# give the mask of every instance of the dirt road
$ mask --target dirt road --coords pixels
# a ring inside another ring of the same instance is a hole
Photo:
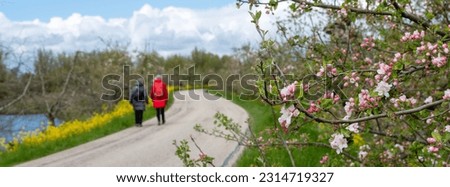
[[[119,167],[126,166],[133,167],[137,166],[142,167],[150,167],[183,166],[182,162],[175,154],[176,147],[172,144],[174,139],[178,141],[185,139],[191,142],[190,137],[192,134],[198,144],[206,154],[215,158],[214,163],[217,166],[231,166],[242,149],[238,146],[236,142],[227,141],[223,139],[196,132],[193,128],[195,124],[200,124],[208,128],[213,125],[214,118],[214,114],[219,111],[227,115],[244,127],[247,127],[246,121],[248,116],[245,110],[230,101],[207,94],[203,90],[187,91],[176,92],[174,102],[170,109],[166,111],[166,125],[157,126],[156,118],[151,119],[143,123],[143,127],[133,127],[91,142],[51,155],[35,160],[18,165],[27,167],[34,166],[64,166],[97,167],[112,166]],[[192,157],[198,158],[198,151],[194,144],[190,143]]]

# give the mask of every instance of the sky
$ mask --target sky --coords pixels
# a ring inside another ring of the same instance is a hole
[[[260,39],[251,21],[248,6],[237,8],[234,0],[63,0],[0,0],[0,46],[13,51],[20,57],[35,53],[36,49],[45,49],[57,52],[72,52],[77,50],[86,51],[105,48],[109,44],[119,44],[125,46],[131,51],[155,51],[164,56],[175,54],[187,55],[196,47],[203,50],[221,55],[233,53],[232,49],[248,43],[257,43]],[[261,21],[264,28],[273,27],[274,16],[264,16]]]

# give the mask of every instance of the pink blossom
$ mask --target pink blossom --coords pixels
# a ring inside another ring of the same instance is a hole
[[[296,85],[298,83],[296,80],[295,82],[285,87],[281,90],[280,89],[280,94],[283,100],[283,101],[287,101],[289,99],[293,98],[294,96]]]
[[[446,100],[450,100],[450,89],[447,89],[444,93],[443,99]]]
[[[447,54],[449,53],[448,44],[446,43],[442,45],[443,51],[446,55]]]
[[[322,66],[319,71],[316,75],[316,76],[321,77],[324,75],[325,71],[325,70]]]
[[[445,132],[449,132],[450,134],[450,125],[446,125],[444,130]]]
[[[428,148],[428,152],[433,153],[437,153],[439,150],[439,148],[434,146],[429,146]]]
[[[428,139],[427,137],[427,141],[430,145],[431,144],[437,143],[436,142],[435,138],[429,137]]]
[[[383,95],[388,98],[390,96],[389,94],[390,88],[391,90],[392,85],[389,84],[384,81],[380,81],[382,82],[379,82],[375,90],[375,91],[379,93],[378,94],[379,96],[383,96]]]
[[[414,33],[412,34],[408,32],[407,31],[403,37],[402,37],[400,41],[405,42],[411,40],[418,40],[422,39],[425,35],[425,31],[422,31],[420,32],[416,30],[416,31],[412,32]]]
[[[314,102],[310,102],[310,106],[308,110],[306,111],[309,113],[314,113],[319,112],[319,108],[317,106]]]
[[[321,164],[325,164],[328,160],[328,155],[325,155],[325,157],[324,155],[320,161]]]
[[[432,64],[438,67],[440,67],[444,66],[447,62],[447,58],[444,56],[441,57],[439,53],[438,57],[433,57],[432,60]]]
[[[368,153],[369,152],[363,151],[359,151],[358,156],[360,160],[363,160],[367,157]]]
[[[432,96],[430,96],[426,98],[424,102],[426,104],[432,103],[433,101],[433,100]]]
[[[407,98],[405,95],[403,95],[399,97],[399,100],[403,102],[406,102]]]
[[[283,106],[280,112],[282,114],[279,118],[278,120],[281,125],[283,128],[283,129],[287,130],[292,121],[292,117],[296,117],[298,116],[300,112],[292,105],[288,108],[286,109],[284,105]]]
[[[354,109],[355,102],[353,98],[350,98],[348,102],[345,103],[344,109],[346,113],[346,116],[351,117],[352,115],[352,111],[353,113]]]
[[[410,101],[411,105],[415,105],[417,103],[417,99],[413,98],[409,98],[409,103]]]
[[[388,75],[386,74],[390,73],[391,69],[392,68],[388,65],[384,63],[380,63],[379,65],[379,69],[377,71],[378,74],[381,75]]]
[[[355,133],[359,133],[359,127],[358,123],[353,123],[346,127],[347,131],[348,130]]]
[[[371,59],[367,57],[364,59],[364,63],[365,62],[369,64],[372,64],[372,59]]]
[[[375,45],[373,37],[367,37],[369,38],[364,38],[363,41],[360,46],[363,48],[367,49],[369,52],[374,46],[375,48]]]
[[[336,153],[339,154],[343,151],[343,149],[348,147],[347,142],[347,140],[343,137],[345,136],[339,133],[334,133],[336,134],[333,134],[330,140],[330,144],[332,148],[336,150]]]

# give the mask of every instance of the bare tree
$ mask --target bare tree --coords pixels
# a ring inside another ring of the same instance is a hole
[[[75,63],[77,62],[78,58],[80,52],[76,52],[74,59],[71,65],[70,69],[65,78],[65,81],[63,85],[62,89],[58,95],[56,97],[46,98],[43,99],[45,103],[46,109],[46,115],[49,121],[49,125],[54,126],[55,126],[55,122],[57,113],[59,113],[61,109],[61,104],[65,94],[66,94],[69,83],[71,79],[74,68]],[[37,65],[37,69],[41,83],[41,92],[43,96],[47,96],[46,86],[45,82],[46,83],[43,72],[42,71],[42,67]]]

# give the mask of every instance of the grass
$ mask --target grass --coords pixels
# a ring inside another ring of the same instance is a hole
[[[274,120],[277,120],[280,114],[275,109],[275,118],[274,116],[271,107],[267,104],[260,100],[250,100],[240,99],[237,94],[234,93],[226,95],[221,92],[210,92],[213,94],[219,95],[232,101],[246,110],[249,115],[249,122],[253,132],[257,137],[262,136],[265,140],[272,137],[275,135],[263,133],[269,129],[275,129],[279,125],[274,125]],[[292,147],[290,149],[297,167],[316,167],[321,166],[320,161],[323,156],[327,154],[331,156],[335,155],[333,151],[328,148],[322,147]],[[286,139],[298,139],[306,135],[309,140],[317,140],[323,130],[327,130],[326,127],[316,124],[318,123],[304,122],[300,119],[291,124],[299,127],[294,131],[286,134],[280,130],[275,133]],[[292,166],[288,153],[285,148],[279,147],[274,147],[265,149],[266,166],[283,167],[288,167]],[[241,156],[234,165],[239,167],[260,166],[264,166],[262,160],[263,158],[258,148],[247,147]]]
[[[60,141],[56,141],[46,142],[38,146],[28,147],[24,146],[20,146],[16,151],[12,152],[0,153],[0,166],[12,166],[28,161],[39,158],[61,151],[83,144],[88,142],[120,131],[130,127],[134,126],[134,113],[132,112],[124,116],[115,118],[105,125],[104,126],[95,128],[88,132],[81,134],[77,136],[72,136],[64,139]],[[145,112],[143,116],[144,120],[150,119],[155,116],[155,111],[150,105]],[[168,108],[172,105],[173,101],[173,93],[171,93],[169,97]]]

